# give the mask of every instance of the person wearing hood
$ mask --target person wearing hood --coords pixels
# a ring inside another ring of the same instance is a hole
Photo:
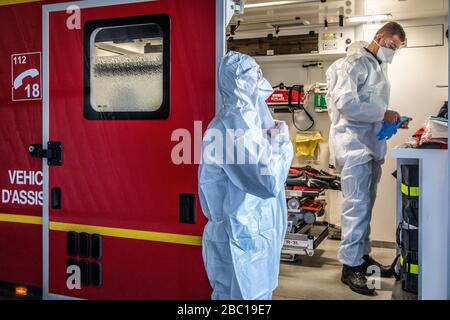
[[[357,43],[348,49],[347,57],[338,60],[327,71],[328,94],[327,99],[331,121],[330,136],[330,153],[332,157],[332,164],[342,173],[342,182],[343,200],[341,221],[342,231],[342,239],[338,255],[343,267],[341,280],[357,293],[371,295],[375,293],[373,285],[368,283],[366,276],[372,270],[379,269],[381,277],[391,277],[393,274],[391,269],[380,264],[371,257],[370,225],[377,189],[381,176],[381,169],[387,150],[386,140],[378,140],[377,135],[382,127],[383,121],[393,124],[400,120],[400,115],[395,111],[388,110],[390,101],[390,84],[387,73],[387,65],[393,62],[395,54],[402,46],[406,38],[404,29],[397,22],[389,22],[378,31],[371,44]],[[377,268],[368,268],[373,265]]]
[[[269,300],[278,284],[280,257],[287,226],[287,211],[284,188],[293,156],[293,148],[286,123],[274,120],[265,102],[273,91],[269,82],[265,79],[259,66],[250,56],[231,51],[221,61],[218,74],[218,87],[223,100],[223,107],[209,125],[203,140],[202,161],[199,170],[199,193],[202,210],[208,221],[203,232],[203,258],[207,274],[213,290],[212,299],[227,300]]]

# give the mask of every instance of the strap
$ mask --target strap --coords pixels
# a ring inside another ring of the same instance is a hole
[[[400,272],[398,272],[397,273],[396,268],[399,258],[401,257],[400,253],[394,260],[394,261],[391,266],[391,270],[393,271],[393,274],[396,280],[399,281],[401,278]]]
[[[409,257],[408,259],[408,254],[407,256],[404,260],[403,256],[400,256],[400,263],[403,267],[404,263],[406,263],[406,268],[407,272],[411,274],[418,275],[419,273],[419,266],[418,264],[414,264],[408,263]]]
[[[397,228],[396,233],[396,240],[397,244],[400,249],[403,248],[403,245],[401,237],[402,225],[402,223],[400,223]]]
[[[418,187],[411,187],[404,184],[402,184],[401,189],[402,193],[407,196],[412,197],[419,197],[420,193],[420,188]]]

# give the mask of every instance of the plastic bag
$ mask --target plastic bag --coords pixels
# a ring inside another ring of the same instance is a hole
[[[426,123],[424,133],[421,138],[420,144],[430,143],[434,143],[447,144],[448,142],[448,124],[447,119],[434,117],[430,117]]]
[[[308,156],[312,157],[314,156],[319,143],[323,143],[324,139],[320,132],[315,132],[311,133],[302,133],[297,134],[295,138],[296,148],[296,157],[304,157]]]

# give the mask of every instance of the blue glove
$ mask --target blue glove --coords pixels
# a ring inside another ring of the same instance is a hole
[[[379,141],[384,140],[388,140],[392,138],[392,136],[396,134],[397,132],[399,121],[397,123],[391,124],[388,123],[384,121],[382,129],[380,131],[377,136]]]
[[[393,124],[390,124],[384,121],[382,129],[380,131],[377,136],[379,141],[384,140],[388,140],[392,138],[396,133],[397,135],[397,131],[402,125],[402,124],[409,121],[409,117],[402,117],[401,120],[400,120]]]

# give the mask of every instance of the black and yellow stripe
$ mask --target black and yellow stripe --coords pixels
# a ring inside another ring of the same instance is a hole
[[[411,187],[404,184],[401,185],[401,190],[404,195],[412,197],[419,197],[420,193],[420,188],[418,187]]]
[[[420,274],[419,273],[419,265],[415,264],[406,264],[406,270],[408,270],[408,273],[416,275]],[[404,259],[403,256],[400,256],[400,263],[403,267],[404,263]]]

